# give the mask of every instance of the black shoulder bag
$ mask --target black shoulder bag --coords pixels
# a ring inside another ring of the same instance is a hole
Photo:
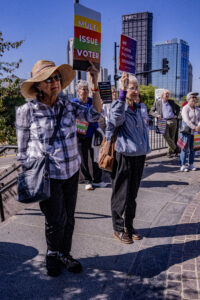
[[[47,200],[50,196],[50,188],[49,165],[49,154],[44,151],[43,156],[29,162],[22,163],[22,170],[18,176],[18,196],[17,201],[24,203],[30,203]],[[61,106],[59,114],[57,118],[57,124],[51,137],[49,141],[49,145],[52,145],[60,125],[60,121],[61,119],[64,107]]]

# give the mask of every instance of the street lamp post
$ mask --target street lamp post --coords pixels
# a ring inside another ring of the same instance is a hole
[[[81,71],[78,71],[78,80],[82,79],[81,78]],[[79,0],[74,0],[74,3],[79,3]]]
[[[118,77],[117,72],[117,47],[119,47],[115,41],[114,43],[114,77],[115,87],[117,90],[117,80],[120,79],[116,77]]]

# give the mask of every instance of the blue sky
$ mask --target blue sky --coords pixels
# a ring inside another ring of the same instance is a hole
[[[27,78],[28,74],[31,70],[34,63],[40,59],[54,60],[56,64],[61,64],[66,62],[66,47],[68,39],[73,36],[74,17],[73,0],[6,0],[1,1],[0,12],[0,29],[3,33],[4,40],[14,41],[24,39],[24,43],[19,49],[10,51],[3,56],[3,61],[14,61],[22,57],[23,62],[16,74],[23,78]],[[113,61],[114,49],[114,42],[119,42],[121,31],[121,15],[131,13],[148,11],[153,13],[153,43],[168,40],[177,37],[187,41],[190,47],[190,60],[193,66],[193,90],[200,92],[200,16],[200,0],[115,0],[80,0],[79,3],[102,13],[102,42],[101,65],[109,69],[109,73],[113,74],[114,65]]]

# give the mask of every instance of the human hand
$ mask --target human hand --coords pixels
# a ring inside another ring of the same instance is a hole
[[[98,80],[98,76],[99,72],[95,66],[90,60],[89,62],[91,66],[90,67],[89,66],[87,70],[88,72],[88,78],[91,84],[91,88],[94,89],[98,89],[98,83],[97,85]]]
[[[162,119],[161,115],[159,115],[157,116],[158,120],[161,120]]]
[[[122,73],[121,82],[121,89],[125,91],[127,90],[129,82],[129,74],[124,72]]]
[[[200,132],[200,125],[199,125],[195,127],[195,132],[196,130],[199,134]]]

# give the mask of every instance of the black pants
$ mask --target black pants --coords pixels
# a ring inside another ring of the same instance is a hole
[[[47,246],[47,249],[53,251],[58,251],[62,253],[68,254],[71,250],[72,238],[75,222],[74,215],[77,197],[78,186],[79,172],[76,172],[71,178],[64,180],[51,179],[51,198],[47,200],[40,203],[40,210],[44,213],[45,217],[45,230]]]
[[[142,175],[144,166],[145,159],[146,155],[133,157],[129,156],[125,156],[117,152],[115,154],[116,159],[115,160],[114,167],[112,175],[112,186],[111,207],[113,226],[114,231],[124,231],[124,227],[131,230],[133,226],[133,220],[135,216],[136,208],[136,199]]]
[[[93,148],[91,148],[91,146],[92,138],[86,137],[81,137],[79,134],[78,139],[78,147],[79,153],[81,157],[81,172],[84,178],[84,181],[87,183],[92,183],[93,180],[95,183],[97,183],[101,182],[102,172],[102,170],[98,167],[98,163],[96,162],[94,162],[94,155]],[[90,175],[88,156],[88,153],[89,151],[92,163],[93,175],[93,179],[92,178],[91,173]]]

